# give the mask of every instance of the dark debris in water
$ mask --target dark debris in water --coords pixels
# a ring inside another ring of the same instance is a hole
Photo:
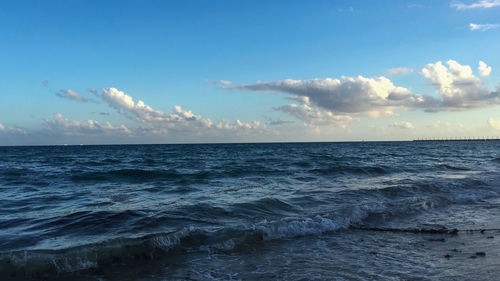
[[[446,241],[445,238],[429,238],[428,241],[435,242],[444,242]]]
[[[459,231],[458,229],[453,229],[441,228],[437,229],[419,228],[412,228],[408,229],[404,228],[389,228],[369,227],[357,226],[351,225],[350,228],[352,229],[363,230],[372,231],[391,232],[396,233],[400,232],[404,233],[427,234],[446,234],[457,235]]]

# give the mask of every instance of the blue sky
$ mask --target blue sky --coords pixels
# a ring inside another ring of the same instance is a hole
[[[460,1],[130,1],[3,1],[0,8],[0,145],[38,144],[155,143],[203,142],[292,141],[396,140],[432,137],[500,136],[499,92],[500,44],[500,0]]]

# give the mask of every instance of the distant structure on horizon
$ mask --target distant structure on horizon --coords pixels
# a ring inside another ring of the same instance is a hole
[[[497,137],[466,137],[446,138],[421,138],[415,139],[412,141],[417,142],[434,142],[453,141],[500,141],[500,137],[496,136]]]

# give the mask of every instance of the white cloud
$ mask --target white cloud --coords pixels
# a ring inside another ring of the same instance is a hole
[[[412,68],[400,67],[398,68],[392,68],[387,70],[386,73],[386,74],[390,76],[391,75],[404,75],[412,73],[414,70]]]
[[[492,118],[491,117],[488,121],[489,126],[492,128],[496,130],[500,130],[500,120],[496,120]]]
[[[118,110],[127,116],[132,118],[136,118],[144,124],[150,124],[154,123],[157,125],[159,124],[166,128],[174,128],[175,126],[184,125],[187,127],[210,127],[213,125],[211,119],[204,119],[200,116],[194,114],[190,111],[185,111],[179,106],[174,106],[173,113],[166,113],[152,108],[140,100],[135,103],[132,97],[115,88],[103,88],[102,98],[112,107]]]
[[[307,124],[316,126],[327,125],[344,126],[360,117],[365,116],[372,118],[389,117],[396,117],[395,110],[423,109],[428,112],[433,112],[455,110],[463,110],[488,106],[500,103],[500,91],[491,92],[478,77],[474,76],[470,66],[460,64],[453,60],[448,60],[446,66],[440,61],[426,65],[421,71],[422,75],[430,80],[437,90],[441,97],[437,98],[427,95],[416,94],[405,88],[394,85],[391,80],[385,77],[366,78],[362,76],[305,80],[288,79],[279,81],[263,82],[259,81],[253,84],[235,86],[230,89],[284,93],[291,99],[299,103],[280,106],[274,108],[302,121]],[[480,74],[485,75],[491,71],[491,67],[487,66],[484,62],[480,62]],[[402,68],[394,70],[390,73],[402,73],[410,71]]]
[[[423,127],[419,127],[419,137],[430,139],[435,139],[444,138],[448,139],[469,137],[473,136],[477,134],[473,127],[466,126],[462,123],[458,122],[438,121],[434,122]]]
[[[483,32],[491,29],[495,29],[500,27],[500,24],[478,24],[470,23],[469,26],[470,30],[473,31],[483,31]]]
[[[397,122],[393,122],[390,126],[391,127],[402,129],[414,129],[414,125],[410,122],[400,121],[395,121]]]
[[[78,121],[72,120],[65,118],[61,113],[55,114],[53,119],[45,120],[45,123],[48,127],[51,132],[57,134],[73,136],[103,135],[111,134],[113,135],[120,134],[124,134],[128,135],[133,133],[125,125],[115,126],[111,125],[109,122],[101,123],[97,121],[92,120],[82,121]]]
[[[349,123],[353,121],[353,117],[346,115],[336,115],[329,111],[315,106],[311,104],[308,97],[304,97],[295,100],[301,102],[298,104],[291,104],[282,106],[274,107],[274,110],[281,111],[294,117],[304,122],[305,125],[318,126],[332,125],[345,128]]]
[[[487,64],[482,61],[479,61],[479,64],[478,69],[481,76],[489,76],[492,70],[492,67],[487,65]]]
[[[139,121],[143,124],[143,129],[148,129],[157,134],[165,134],[170,130],[187,132],[188,131],[194,132],[199,134],[206,133],[211,130],[262,130],[266,127],[257,121],[245,122],[238,120],[232,123],[226,121],[214,122],[207,118],[205,119],[189,110],[184,110],[179,106],[175,105],[171,113],[167,113],[154,109],[146,104],[142,101],[135,102],[132,97],[115,88],[103,88],[102,97],[109,105],[128,117]]]
[[[469,4],[466,4],[462,2],[458,1],[451,1],[450,6],[458,10],[474,9],[479,8],[483,8],[483,9],[496,7],[500,5],[500,0],[478,0],[480,1],[473,2]]]
[[[356,77],[343,77],[340,79],[324,78],[326,79],[296,80],[290,79],[273,82],[258,82],[254,84],[242,85],[236,87],[234,89],[256,91],[268,91],[279,92],[289,94],[293,97],[307,97],[310,104],[327,110],[337,114],[358,114],[362,113],[375,116],[380,115],[385,116],[395,108],[408,107],[417,108],[436,107],[437,101],[432,97],[414,94],[409,90],[405,88],[395,86],[387,77],[366,78],[362,76]]]
[[[233,82],[229,80],[214,80],[206,79],[206,82],[209,84],[217,86],[219,88],[226,88],[231,85],[233,84]]]
[[[371,78],[359,77],[344,77],[337,79],[330,78],[307,80],[296,80],[290,79],[273,82],[258,82],[254,84],[236,86],[235,88],[240,90],[281,92],[291,95],[289,98],[300,103],[274,107],[275,110],[281,111],[302,121],[307,125],[316,126],[330,126],[345,127],[359,116],[363,115],[373,118],[396,116],[393,112],[394,108],[411,107],[434,107],[437,101],[432,98],[411,93],[408,89],[396,86],[388,79],[384,77]]]
[[[69,89],[63,89],[65,90],[61,90],[55,94],[59,97],[64,98],[76,101],[85,102],[89,102],[90,100],[84,97],[84,96],[77,92],[73,90]]]
[[[233,83],[231,81],[225,80],[219,80],[219,84],[223,85],[227,85],[225,86],[230,85]]]
[[[23,135],[27,133],[27,130],[24,128],[16,125],[8,127],[6,127],[2,124],[0,122],[0,132],[7,134],[14,135]]]
[[[499,92],[491,92],[485,87],[480,79],[472,74],[471,66],[462,65],[453,60],[446,61],[448,68],[440,61],[433,64],[427,64],[421,71],[422,75],[431,80],[431,82],[442,96],[442,109],[455,110],[483,107],[499,101]]]
[[[142,101],[136,101],[130,96],[115,88],[104,88],[101,94],[95,94],[120,113],[139,123],[135,125],[113,125],[108,122],[89,120],[80,121],[70,119],[57,112],[53,118],[45,119],[41,130],[25,130],[21,128],[13,127],[5,128],[5,134],[0,128],[3,143],[22,144],[87,143],[175,143],[198,142],[222,142],[263,141],[278,134],[274,131],[269,129],[258,121],[245,122],[238,120],[231,122],[225,120],[214,122],[175,105],[171,113],[166,113],[148,106]],[[73,92],[67,91],[69,96]]]
[[[134,108],[135,104],[132,98],[124,93],[120,91],[115,88],[105,88],[104,90],[103,88],[102,98],[111,106],[117,109],[126,108],[124,109],[130,110]],[[142,103],[141,101],[138,102]]]

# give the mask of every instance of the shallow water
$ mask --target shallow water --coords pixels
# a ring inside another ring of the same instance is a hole
[[[409,142],[165,145],[0,147],[0,280],[52,279],[99,280],[267,280],[271,279],[294,280],[402,280],[470,279],[490,280],[500,274],[498,231],[500,227],[500,142]],[[440,229],[459,229],[458,235],[376,231],[365,228],[402,229]]]

